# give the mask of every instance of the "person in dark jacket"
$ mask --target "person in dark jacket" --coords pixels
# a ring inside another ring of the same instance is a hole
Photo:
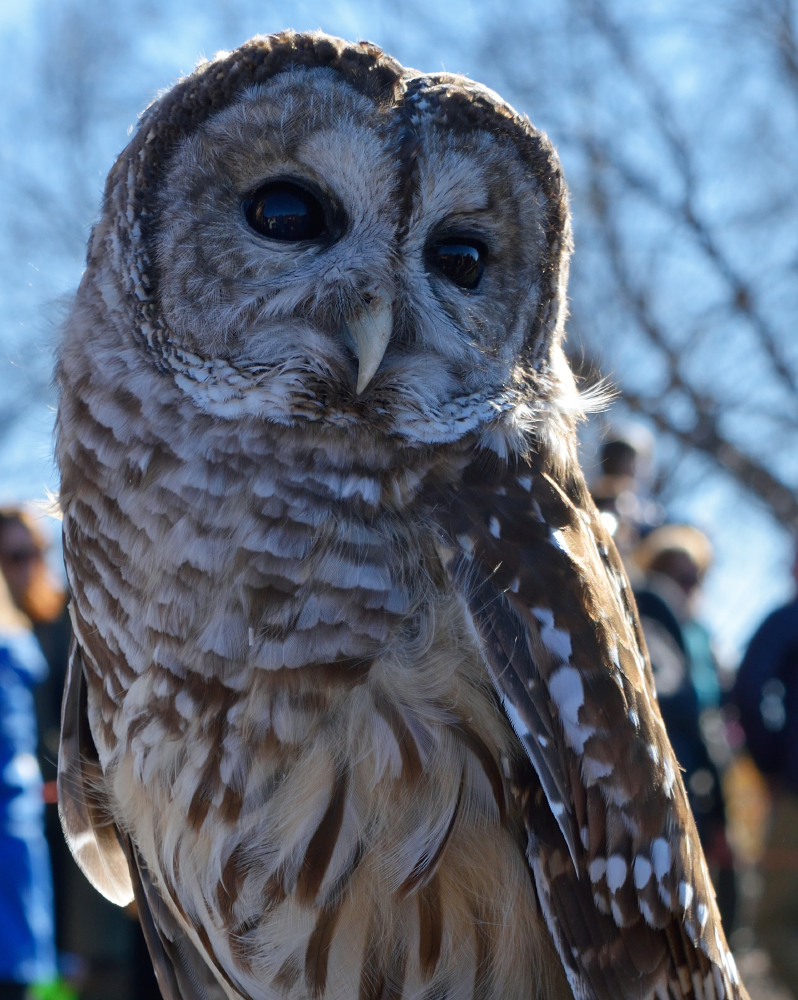
[[[727,934],[733,928],[736,909],[736,882],[733,857],[726,833],[726,815],[718,765],[711,755],[702,731],[702,722],[707,712],[717,711],[720,701],[720,688],[708,631],[695,619],[694,606],[700,587],[712,561],[712,548],[708,538],[699,530],[689,525],[669,524],[655,529],[646,536],[635,551],[634,558],[643,577],[635,589],[635,596],[649,652],[660,706],[668,735],[679,763],[683,769],[689,800],[716,889],[719,908]]]
[[[771,613],[759,627],[751,640],[739,670],[731,697],[739,712],[749,751],[756,765],[768,779],[773,799],[771,826],[763,867],[763,887],[755,927],[760,942],[768,950],[775,972],[798,997],[798,593],[789,603]],[[798,585],[798,553],[793,566],[793,576]]]

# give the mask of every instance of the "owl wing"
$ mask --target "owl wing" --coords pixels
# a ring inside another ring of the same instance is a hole
[[[89,726],[87,707],[87,685],[81,649],[73,629],[63,701],[58,766],[58,801],[60,818],[65,837],[75,860],[88,879],[103,896],[120,906],[129,905],[134,895],[126,858],[120,842],[118,829],[110,818],[111,812],[103,793],[104,780],[97,751]]]
[[[76,862],[96,889],[112,902],[124,906],[135,898],[139,917],[164,1000],[226,1000],[227,995],[215,979],[203,958],[185,936],[153,885],[149,874],[130,839],[122,834],[111,818],[111,810],[104,797],[104,780],[97,750],[89,727],[86,678],[83,655],[74,629],[63,701],[58,773],[58,792],[59,812],[65,836]]]
[[[615,999],[719,1000],[747,997],[724,937],[696,828],[656,700],[652,675],[625,571],[578,472],[553,478],[540,456],[503,466],[479,451],[456,494],[435,506],[443,532],[442,555],[449,576],[463,600],[500,699],[524,751],[510,779],[528,833],[528,856],[544,915],[577,1000]]]
[[[216,980],[208,964],[183,931],[153,884],[147,869],[130,838],[124,838],[124,849],[129,863],[139,918],[161,992],[165,1000],[228,1000],[228,995]]]

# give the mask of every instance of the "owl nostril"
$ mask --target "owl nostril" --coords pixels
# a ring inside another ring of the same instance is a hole
[[[360,300],[366,308],[370,308],[376,299],[384,301],[393,299],[393,296],[385,285],[375,283],[372,278],[358,290]]]

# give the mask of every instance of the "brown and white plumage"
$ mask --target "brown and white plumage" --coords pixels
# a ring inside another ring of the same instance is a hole
[[[111,173],[84,277],[60,352],[58,441],[65,547],[76,637],[65,698],[60,777],[62,818],[75,855],[97,887],[119,903],[135,896],[163,992],[169,998],[360,998],[714,998],[746,997],[724,939],[701,849],[661,718],[626,578],[585,490],[575,456],[576,395],[560,349],[570,239],[566,195],[557,158],[545,137],[490,91],[460,77],[416,75],[368,44],[287,33],[256,40],[201,67],[152,106]],[[301,186],[325,213],[318,239],[278,241],[251,227],[252,200],[287,183]],[[436,258],[460,240],[477,249],[485,271],[469,286],[451,280]]]

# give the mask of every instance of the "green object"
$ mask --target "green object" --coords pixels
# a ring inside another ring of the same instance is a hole
[[[28,990],[29,996],[35,1000],[78,1000],[78,992],[68,983],[64,980],[60,978],[55,980],[31,985]]]

